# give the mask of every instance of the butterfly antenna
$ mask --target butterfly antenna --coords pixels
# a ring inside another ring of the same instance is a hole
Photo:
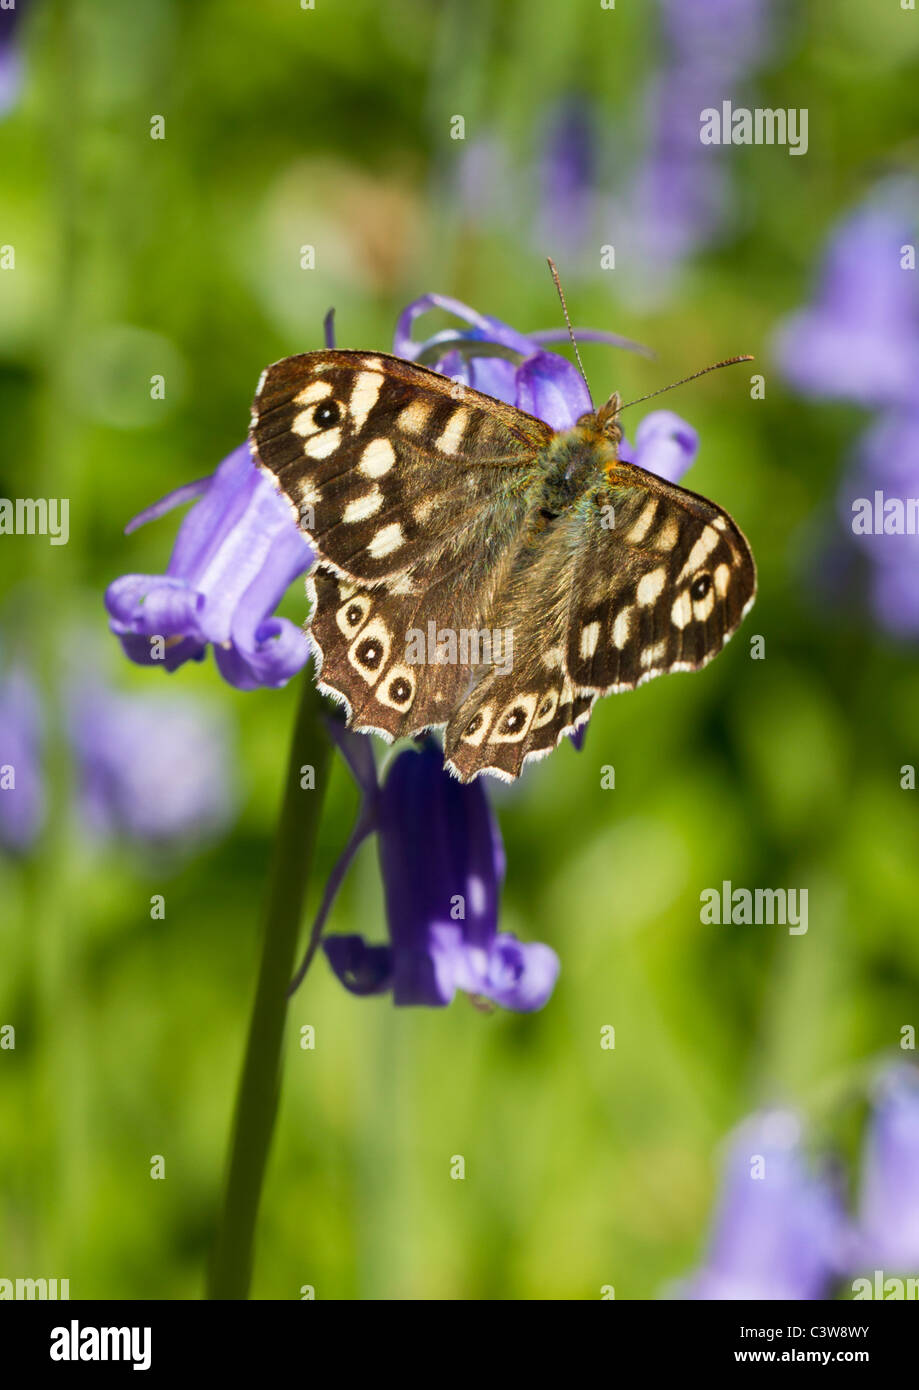
[[[565,298],[556,265],[551,257],[546,257],[561,304],[569,335],[574,351],[580,373],[585,383],[592,405],[593,401],[588,381],[583,366],[577,342],[574,333],[569,315]]]
[[[732,365],[755,360],[752,355],[739,355],[719,362],[700,370],[669,385],[635,399],[620,406],[620,410],[645,401],[715,370]]]

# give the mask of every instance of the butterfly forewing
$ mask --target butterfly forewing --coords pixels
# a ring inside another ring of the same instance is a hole
[[[251,436],[255,453],[294,505],[302,529],[311,537],[324,561],[343,576],[373,582],[407,572],[421,560],[453,562],[477,536],[501,529],[510,541],[521,518],[521,479],[551,431],[541,422],[426,369],[389,356],[328,351],[288,358],[266,370],[255,404]]]

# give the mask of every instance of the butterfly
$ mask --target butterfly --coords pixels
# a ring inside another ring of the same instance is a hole
[[[307,583],[319,689],[345,706],[349,727],[391,740],[443,727],[445,766],[465,782],[484,772],[513,781],[527,760],[545,755],[587,720],[598,696],[629,690],[662,673],[701,668],[718,653],[753,603],[757,578],[751,548],[732,518],[716,504],[619,458],[619,395],[566,430],[556,431],[541,420],[415,363],[380,353],[328,350],[286,357],[263,372],[253,407],[250,443],[253,455],[289,502],[316,555]]]

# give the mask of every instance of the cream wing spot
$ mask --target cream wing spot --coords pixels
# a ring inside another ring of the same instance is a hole
[[[461,736],[461,741],[475,747],[481,746],[491,724],[493,709],[492,703],[481,707],[470,720]]]
[[[532,723],[532,728],[536,729],[542,727],[551,722],[555,715],[559,704],[559,690],[551,690],[542,697]]]
[[[667,570],[662,566],[642,576],[636,588],[636,600],[639,606],[646,607],[654,603],[663,591],[667,578]]]
[[[720,539],[718,532],[713,525],[706,525],[693,546],[679,575],[677,580],[683,580],[703,563],[719,543]]]
[[[697,621],[704,622],[709,618],[714,608],[715,600],[715,593],[714,588],[710,586],[704,597],[700,600],[693,600],[693,615]]]
[[[713,579],[716,592],[720,598],[724,598],[727,594],[730,586],[731,568],[728,564],[724,564],[717,565],[714,571]]]
[[[359,432],[363,427],[371,410],[378,399],[384,380],[383,374],[370,371],[361,371],[356,378],[352,391],[348,409],[351,422],[355,432]]]
[[[352,524],[368,519],[381,510],[384,500],[383,494],[378,487],[374,487],[362,497],[349,501],[346,505],[342,514],[342,522]]]
[[[661,642],[650,646],[643,649],[640,656],[640,665],[645,671],[659,668],[666,658],[667,650],[666,640]]]
[[[534,716],[538,697],[534,692],[513,697],[496,718],[494,730],[489,739],[490,744],[521,742],[526,735]]]
[[[618,650],[623,650],[628,643],[632,633],[634,617],[634,608],[625,606],[617,615],[612,626],[611,643]]]
[[[657,511],[657,500],[652,498],[645,506],[638,518],[626,534],[625,540],[631,544],[638,544],[645,538],[650,529]]]
[[[379,478],[389,472],[395,462],[395,452],[389,440],[385,438],[378,438],[367,444],[362,453],[358,467],[358,471],[365,476],[372,478]]]
[[[653,546],[655,550],[669,553],[680,540],[680,528],[678,520],[671,516],[665,522],[653,539]]]
[[[464,407],[457,407],[450,416],[436,442],[436,448],[443,453],[454,454],[458,451],[470,417],[470,412]]]
[[[678,595],[672,606],[671,613],[671,620],[677,628],[684,629],[692,619],[692,601],[688,590],[685,590]]]
[[[342,433],[341,428],[333,428],[318,433],[304,443],[304,453],[309,457],[317,459],[327,458],[341,447]]]
[[[324,399],[332,393],[332,383],[320,380],[311,382],[300,391],[294,398],[293,403],[300,406],[307,406],[318,402]]]
[[[400,431],[414,435],[422,433],[433,410],[433,402],[419,398],[411,402],[401,410],[395,421],[396,426]]]
[[[580,632],[579,649],[581,657],[586,660],[593,656],[597,649],[600,633],[600,624],[598,620],[585,625]]]
[[[374,535],[368,545],[367,550],[373,558],[380,559],[400,548],[404,543],[404,535],[400,523],[394,522],[381,528]]]

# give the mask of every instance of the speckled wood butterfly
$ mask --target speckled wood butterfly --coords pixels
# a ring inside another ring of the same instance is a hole
[[[466,782],[484,771],[511,781],[527,759],[546,754],[587,719],[597,696],[630,689],[659,674],[702,667],[718,653],[754,601],[755,569],[750,547],[731,517],[709,500],[618,459],[620,396],[563,431],[419,365],[389,355],[329,350],[288,357],[265,370],[255,399],[250,440],[254,455],[290,502],[317,555],[307,583],[312,605],[309,631],[317,653],[320,689],[345,705],[350,727],[392,739],[444,726],[445,765]]]

